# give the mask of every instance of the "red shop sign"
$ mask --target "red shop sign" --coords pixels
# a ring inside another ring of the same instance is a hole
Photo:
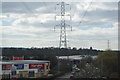
[[[29,64],[29,69],[35,69],[40,68],[44,68],[44,64]]]
[[[12,68],[12,64],[3,64],[2,66],[2,70],[11,70]]]
[[[13,60],[24,60],[24,57],[13,57]]]

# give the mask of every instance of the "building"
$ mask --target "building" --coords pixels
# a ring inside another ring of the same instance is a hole
[[[4,78],[41,78],[49,76],[48,75],[49,70],[50,72],[50,61],[36,60],[13,60],[11,61],[4,61],[0,62],[0,72],[1,70],[0,75],[0,79],[2,76],[2,80]]]

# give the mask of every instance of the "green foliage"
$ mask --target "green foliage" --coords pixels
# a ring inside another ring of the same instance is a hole
[[[101,75],[109,77],[116,77],[117,73],[118,65],[118,53],[110,50],[109,50],[102,52],[98,53],[98,57],[96,61],[95,65],[101,69]]]
[[[59,64],[60,68],[59,66],[61,72],[66,72],[64,73],[69,72],[70,72],[72,68],[72,65],[70,61],[68,60],[59,60]]]

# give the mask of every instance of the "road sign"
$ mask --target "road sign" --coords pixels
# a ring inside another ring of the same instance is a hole
[[[79,56],[83,58],[86,56]]]

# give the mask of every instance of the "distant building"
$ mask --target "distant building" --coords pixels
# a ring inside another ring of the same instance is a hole
[[[36,60],[16,60],[14,61],[4,61],[0,62],[0,72],[1,70],[0,74],[0,78],[5,79],[6,78],[10,78],[8,79],[13,78],[38,78],[47,77],[48,75],[49,70],[50,72],[50,61]]]

